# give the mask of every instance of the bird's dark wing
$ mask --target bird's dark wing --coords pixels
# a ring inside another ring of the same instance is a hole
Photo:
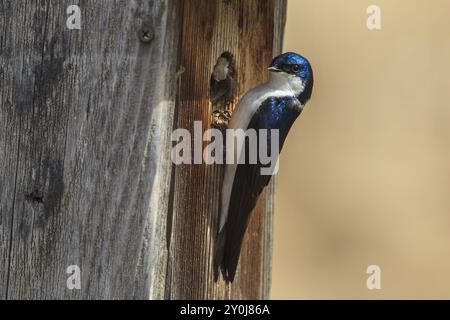
[[[271,175],[261,175],[261,168],[270,166],[264,165],[259,161],[259,156],[256,164],[248,164],[249,142],[247,138],[245,145],[246,159],[245,164],[238,164],[236,171],[231,194],[228,214],[226,222],[218,237],[218,248],[216,252],[219,256],[216,265],[220,265],[225,281],[229,282],[234,280],[235,275],[244,235],[247,228],[250,216],[252,211],[256,205],[259,196],[270,180]],[[302,107],[299,101],[293,97],[275,98],[271,97],[264,101],[252,118],[247,129],[255,129],[258,137],[258,156],[261,143],[259,140],[259,129],[268,129],[268,152],[270,155],[270,129],[279,129],[279,150],[280,152],[288,133],[288,132],[295,120],[301,113]]]

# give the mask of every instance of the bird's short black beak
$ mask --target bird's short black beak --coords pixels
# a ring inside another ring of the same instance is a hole
[[[267,69],[271,72],[281,72],[282,70],[275,66],[271,66]]]

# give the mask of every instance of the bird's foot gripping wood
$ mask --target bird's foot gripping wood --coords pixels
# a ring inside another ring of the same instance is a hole
[[[223,111],[221,110],[214,110],[212,114],[212,126],[216,128],[221,130],[226,129],[231,118],[232,112],[228,110]]]

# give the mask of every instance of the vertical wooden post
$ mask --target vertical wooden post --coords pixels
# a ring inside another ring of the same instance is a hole
[[[81,30],[69,30],[66,26],[67,8],[75,2],[69,0],[55,1],[51,0],[19,1],[5,0],[0,5],[0,227],[0,298],[40,299],[45,298],[64,299],[163,298],[166,261],[166,221],[171,167],[170,154],[179,40],[179,1],[144,1],[92,0],[78,2],[81,12]],[[66,272],[69,265],[77,265],[81,272],[81,289],[68,290],[66,283],[69,276]],[[148,42],[141,41],[141,29],[144,24],[152,29],[153,39]]]
[[[166,298],[184,299],[221,298],[253,299],[268,298],[270,285],[272,225],[274,182],[269,186],[261,197],[249,226],[242,251],[237,275],[234,283],[229,286],[223,284],[215,285],[212,280],[212,264],[213,241],[217,226],[219,200],[223,167],[201,164],[197,165],[184,165],[175,167],[173,188],[174,196],[173,210],[171,214],[171,229],[169,251],[169,264],[166,291]],[[240,89],[240,95],[253,87],[266,81],[268,77],[267,67],[275,54],[280,53],[285,19],[286,1],[267,0],[225,1],[221,0],[184,1],[181,47],[181,63],[185,71],[182,75],[177,106],[176,127],[193,131],[195,121],[202,121],[204,131],[211,127],[211,106],[209,102],[209,79],[216,60],[225,50],[234,54]]]
[[[80,2],[82,30],[70,30],[66,27],[67,9],[73,1],[38,0],[29,2],[6,0],[0,3],[0,299],[63,299],[266,298],[270,295],[271,241],[274,182],[267,188],[258,205],[247,234],[236,281],[230,286],[212,282],[212,242],[216,228],[222,168],[218,166],[195,165],[173,167],[170,159],[172,126],[192,130],[194,120],[201,120],[205,129],[210,127],[209,78],[216,59],[223,51],[231,51],[236,58],[241,94],[267,79],[266,67],[274,55],[280,52],[285,18],[286,0],[90,0]],[[68,278],[67,267],[77,265],[81,272],[81,289],[69,289],[66,284]]]

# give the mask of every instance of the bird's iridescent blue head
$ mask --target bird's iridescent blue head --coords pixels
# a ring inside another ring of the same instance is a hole
[[[275,57],[269,67],[269,71],[273,73],[277,73],[284,76],[287,80],[291,82],[295,88],[296,95],[303,105],[310,99],[312,93],[313,83],[313,73],[312,68],[309,62],[305,57],[293,52],[288,52]]]

